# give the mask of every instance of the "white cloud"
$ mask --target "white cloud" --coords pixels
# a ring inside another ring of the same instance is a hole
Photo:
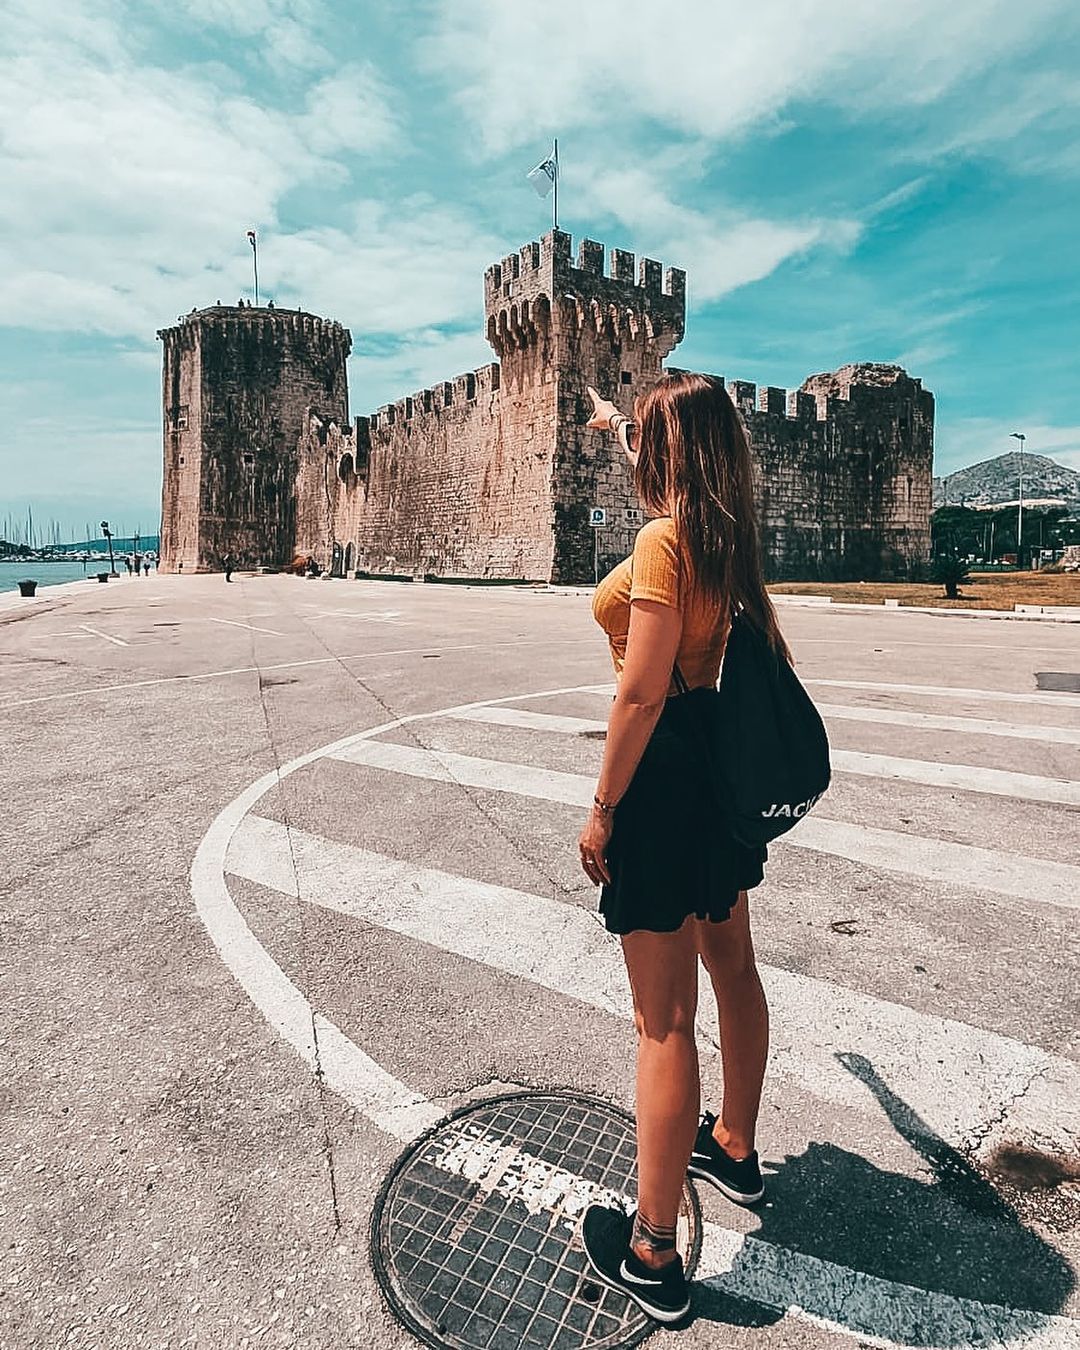
[[[474,306],[479,327],[480,271],[501,250],[456,213],[429,201],[360,203],[342,228],[277,229],[279,205],[285,194],[310,183],[316,192],[349,179],[340,155],[383,157],[403,146],[393,93],[370,65],[351,62],[310,84],[301,107],[293,114],[257,102],[196,69],[169,70],[140,64],[101,18],[70,44],[45,20],[37,27],[22,13],[18,56],[7,64],[0,79],[0,121],[5,129],[0,165],[5,191],[0,202],[0,308],[6,325],[148,338],[180,310],[248,293],[251,261],[244,230],[258,227],[265,294],[348,319],[361,314],[366,329],[396,331],[458,319]],[[209,15],[224,23],[256,22],[260,5],[210,1]]]
[[[1000,68],[982,86],[977,103],[953,98],[937,109],[935,119],[912,142],[908,153],[914,158],[969,156],[974,153],[989,154],[1004,160],[1015,173],[1075,173],[1080,171],[1080,77],[1075,70],[1029,70],[1019,79],[1015,68]]]
[[[1061,33],[1077,24],[1072,0],[908,0],[902,5],[852,5],[850,0],[758,0],[750,7],[736,0],[686,0],[675,9],[645,0],[551,0],[543,6],[511,5],[498,0],[442,0],[438,32],[422,47],[431,68],[452,71],[460,101],[489,147],[505,149],[553,129],[644,116],[681,132],[719,139],[777,119],[797,100],[815,98],[852,110],[929,105],[958,83],[978,74],[1004,56],[1019,58],[1029,42],[1055,20]]]
[[[172,0],[164,4],[159,2],[155,5],[160,16],[178,26],[217,28],[231,35],[250,40],[259,39],[255,52],[270,67],[283,64],[305,70],[317,69],[333,63],[333,56],[315,35],[320,26],[321,8],[315,0],[182,0],[178,5]]]
[[[575,171],[574,183],[583,210],[591,216],[611,215],[647,248],[648,254],[687,270],[694,301],[712,301],[738,287],[766,276],[784,261],[819,246],[847,249],[859,240],[859,223],[846,219],[785,222],[746,216],[731,209],[718,208],[709,213],[679,204],[668,196],[662,185],[663,166],[652,161],[647,169],[608,170],[583,166]]]
[[[355,353],[350,362],[350,407],[354,413],[370,412],[382,405],[493,361],[495,356],[483,335],[478,321],[475,332],[448,332],[433,330],[411,333],[406,341],[384,354]]]
[[[283,235],[268,243],[263,257],[272,260],[275,300],[362,324],[364,333],[405,335],[413,330],[449,324],[472,314],[477,332],[482,331],[482,270],[505,251],[494,237],[479,231],[457,211],[427,198],[417,197],[398,202],[357,204],[347,228],[315,227]]]
[[[390,90],[371,66],[350,64],[339,68],[311,89],[307,101],[309,111],[303,123],[303,134],[315,153],[331,155],[341,151],[367,153],[405,147],[398,120],[391,109],[392,97]]]

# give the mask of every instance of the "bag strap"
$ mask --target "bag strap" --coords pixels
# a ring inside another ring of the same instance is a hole
[[[679,694],[684,694],[689,692],[689,687],[679,668],[678,664],[676,661],[673,665],[673,675]]]

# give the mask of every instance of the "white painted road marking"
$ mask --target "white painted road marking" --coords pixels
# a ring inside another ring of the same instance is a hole
[[[231,898],[225,880],[224,867],[230,839],[246,815],[267,792],[296,771],[354,743],[436,715],[450,715],[474,703],[440,710],[439,714],[417,713],[374,726],[301,756],[257,780],[219,813],[201,842],[192,863],[191,890],[197,911],[223,962],[270,1025],[331,1088],[358,1107],[381,1128],[402,1141],[410,1141],[439,1119],[443,1112],[393,1078],[346,1037],[335,1024],[314,1011],[306,999],[259,943]],[[582,692],[581,687],[565,687],[506,697],[503,703]]]
[[[818,710],[827,721],[835,719],[904,726],[925,730],[937,730],[967,734],[1022,739],[1069,745],[1080,745],[1080,728],[1026,725],[995,720],[906,711],[868,706],[846,705],[823,702],[818,705]]]
[[[205,621],[223,625],[232,626],[268,635],[277,636],[285,636],[277,630],[271,630],[243,622],[207,616]]]
[[[80,624],[79,628],[86,632],[87,634],[95,636],[115,645],[126,647],[130,645],[127,641],[108,634],[88,624]]]
[[[831,754],[834,769],[863,776],[898,779],[927,785],[1058,804],[1080,805],[1080,782],[968,765],[916,760],[833,748]],[[524,709],[499,708],[462,714],[456,719],[550,732],[580,735],[595,734],[606,729],[606,723],[590,719],[546,714]],[[975,722],[974,731],[983,725],[975,719],[952,718],[951,723]],[[1080,732],[1066,729],[1061,734],[1075,738],[1075,743],[1080,744]],[[862,720],[880,720],[873,715]],[[1058,729],[1046,728],[1051,734]],[[877,710],[865,710],[875,715]]]
[[[422,1156],[424,1161],[448,1173],[477,1183],[483,1192],[496,1194],[508,1201],[520,1203],[531,1215],[550,1210],[562,1227],[573,1231],[585,1209],[592,1203],[617,1207],[630,1202],[630,1198],[546,1161],[473,1124],[465,1123],[433,1140]]]
[[[315,619],[327,617],[341,617],[364,620],[373,622],[394,623],[402,617],[402,613],[398,611],[358,611],[338,608],[340,609],[324,609],[314,613],[310,617]]]
[[[892,693],[914,694],[935,697],[963,699],[978,702],[1013,702],[1022,704],[1080,708],[1080,695],[1063,692],[1055,693],[1040,691],[1022,692],[866,681],[813,678],[804,678],[802,682],[808,686],[864,690]]]
[[[705,1222],[697,1277],[713,1289],[769,1306],[782,1306],[790,1315],[833,1332],[858,1337],[861,1343],[884,1347],[945,1347],[961,1350],[1080,1350],[1080,1324],[1069,1318],[987,1304],[894,1282]]]
[[[581,735],[606,731],[607,721],[544,713],[529,709],[522,709],[509,706],[490,707],[482,707],[466,710],[456,714],[453,720],[467,721],[547,732]]]
[[[826,720],[849,720],[876,724],[905,726],[923,730],[938,730],[964,734],[1023,739],[1049,743],[1080,746],[1080,728],[1028,725],[988,719],[888,709],[874,706],[846,705],[822,702],[817,708]],[[530,710],[507,708],[492,708],[459,715],[459,719],[575,734],[602,731],[607,725],[605,721],[540,713]]]
[[[1070,1319],[983,1303],[891,1282],[706,1222],[695,1281],[718,1291],[787,1311],[799,1319],[884,1346],[899,1344],[990,1350],[1020,1341],[1027,1350],[1060,1350],[1080,1344],[1080,1327]],[[530,1213],[551,1212],[553,1225],[574,1230],[588,1204],[627,1205],[628,1200],[477,1127],[465,1125],[434,1142],[423,1154],[424,1161],[448,1173],[475,1182],[480,1190],[520,1204]],[[896,1340],[887,1340],[881,1332],[888,1331]]]
[[[794,847],[822,853],[886,870],[930,880],[1068,908],[1080,908],[1080,867],[1056,862],[868,826],[851,824],[817,815],[804,820],[774,848]],[[333,758],[399,774],[584,807],[590,806],[595,788],[594,777],[446,752],[439,752],[369,739],[360,741],[332,753]]]
[[[705,1259],[698,1268],[701,1278],[721,1281],[721,1287],[787,1312],[790,1316],[889,1348],[929,1344],[928,1329],[951,1329],[939,1341],[953,1350],[998,1350],[1021,1338],[1028,1350],[1080,1350],[1080,1332],[1069,1319],[993,1307],[895,1284],[801,1254],[769,1248],[766,1243],[705,1224],[703,1255],[717,1253],[725,1266],[714,1274]],[[437,1107],[398,1082],[348,1040],[334,1024],[316,1012],[257,942],[228,893],[223,873],[230,837],[250,809],[283,778],[335,751],[428,717],[448,716],[479,703],[399,718],[300,757],[258,780],[220,813],[202,841],[192,866],[192,895],[201,918],[224,961],[264,1017],[332,1088],[398,1139],[411,1141],[441,1114]],[[501,704],[583,691],[568,687],[490,701]],[[748,1262],[734,1261],[744,1249],[754,1254]],[[879,1334],[886,1329],[896,1341]]]
[[[264,674],[275,671],[407,655],[442,654],[459,651],[492,650],[519,647],[566,645],[595,645],[595,638],[575,639],[525,639],[507,642],[454,644],[429,644],[412,648],[375,651],[286,662],[181,674],[92,686],[0,702],[0,713],[10,709],[58,701],[84,698],[89,695],[105,695],[125,692],[136,689],[190,681],[194,682],[244,674]],[[576,686],[572,692],[599,692],[599,686]]]
[[[315,905],[518,977],[626,1020],[632,1020],[632,1005],[620,948],[590,912],[576,905],[420,866],[286,826],[273,820],[249,814],[236,829],[228,850],[225,870],[249,881]],[[760,968],[774,1012],[770,1072],[821,1099],[846,1108],[863,1106],[866,1091],[835,1059],[839,1049],[868,1057],[894,1090],[948,1142],[962,1146],[1038,1075],[1059,1083],[1061,1110],[1042,1119],[1040,1132],[1067,1153],[1080,1141],[1080,1066],[995,1033],[763,964]],[[701,1036],[714,1045],[715,1005],[704,973],[701,982]]]
[[[101,636],[97,632],[81,630],[71,630],[69,631],[47,632],[32,632],[30,635],[33,640],[50,640],[60,638],[85,638]]]
[[[1080,806],[1080,782],[970,765],[926,761],[832,748],[831,759],[834,770],[857,775],[904,781],[931,786],[1052,804]]]

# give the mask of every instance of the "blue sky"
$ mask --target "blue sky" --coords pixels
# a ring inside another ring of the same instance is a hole
[[[117,527],[156,529],[160,492],[159,350],[154,331],[190,308],[249,294],[251,261],[244,231],[258,228],[263,295],[340,319],[352,329],[351,402],[356,413],[491,359],[481,333],[482,268],[550,226],[549,210],[523,178],[558,133],[563,163],[560,226],[688,269],[691,312],[677,364],[792,388],[810,374],[853,360],[900,361],[937,395],[939,473],[1010,449],[1009,431],[1026,431],[1028,448],[1080,469],[1080,7],[1070,0],[907,0],[901,5],[859,0],[687,0],[667,6],[623,0],[518,5],[505,0],[404,0],[389,4],[272,0],[0,0],[0,514],[55,516],[74,529],[107,515]]]

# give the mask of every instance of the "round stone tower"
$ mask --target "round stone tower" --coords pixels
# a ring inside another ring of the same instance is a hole
[[[240,304],[195,310],[158,334],[163,342],[163,439],[164,461],[160,568],[169,573],[219,570],[225,553],[231,554],[237,566],[283,565],[294,552],[298,445],[307,409],[346,425],[348,417],[346,362],[351,346],[351,334],[341,324],[302,312]]]

